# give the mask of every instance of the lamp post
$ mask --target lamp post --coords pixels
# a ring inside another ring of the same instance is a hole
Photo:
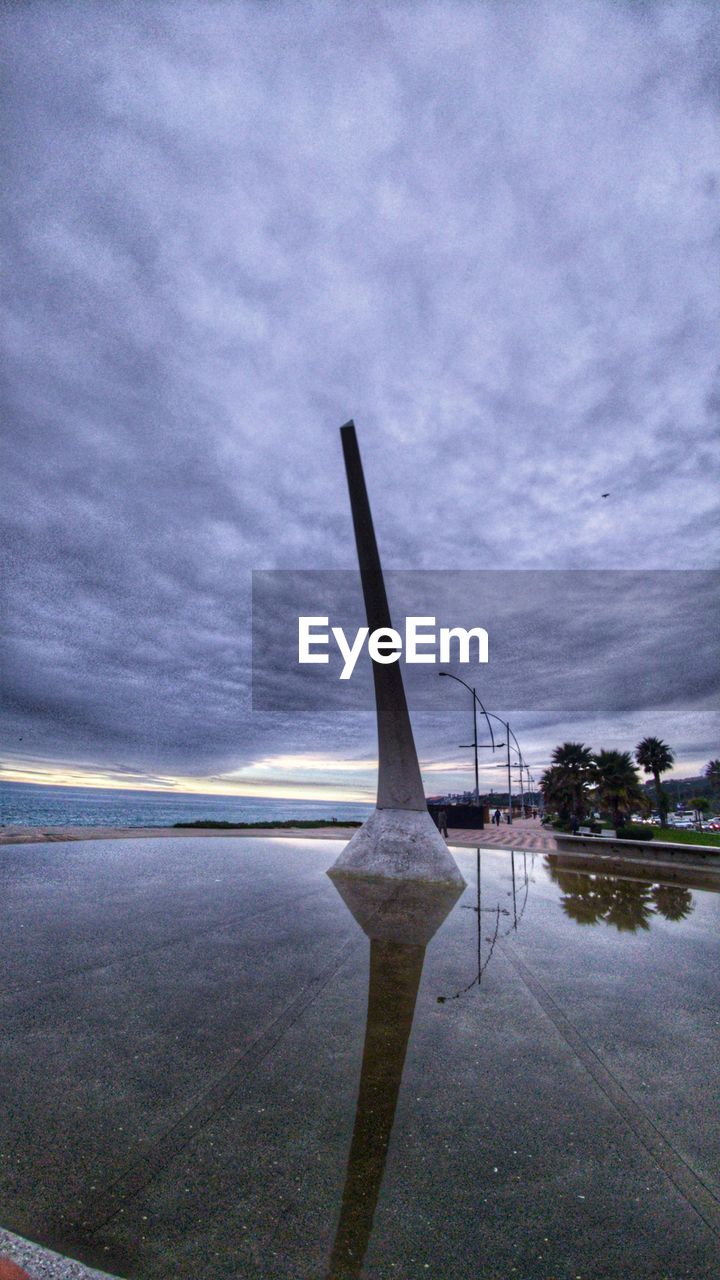
[[[507,750],[506,761],[508,793],[508,823],[512,825],[512,789],[511,762],[510,751],[511,747],[510,740],[511,734],[520,755],[520,749],[517,740],[508,722],[497,716],[493,713],[488,713],[492,718],[497,720],[506,729],[506,746]]]
[[[517,767],[519,771],[521,802],[521,812],[523,819],[526,815],[525,800],[525,788],[523,774],[524,770],[527,780],[527,786],[529,790],[529,770],[520,752]]]
[[[506,728],[507,734],[506,738],[507,756],[508,801],[508,824],[512,826],[512,783],[511,768],[509,724],[506,723]]]
[[[439,677],[450,678],[461,684],[473,695],[473,742],[469,744],[460,744],[461,748],[472,747],[474,751],[475,799],[475,804],[479,806],[479,782],[478,749],[490,749],[494,752],[497,745],[503,745],[502,743],[496,744],[489,714],[484,707],[474,688],[458,677],[448,672],[442,671],[438,673]],[[478,704],[486,719],[491,737],[491,744],[478,744],[477,735],[477,708]]]
[[[517,769],[519,773],[519,782],[521,805],[522,813],[523,817],[527,816],[527,809],[530,802],[528,798],[536,787],[535,779],[523,757],[520,757],[517,763],[511,765],[511,771]],[[507,768],[506,765],[499,765],[495,768]]]
[[[543,809],[543,795],[541,790],[535,777],[532,773],[528,773],[531,784],[531,789],[533,794],[538,794],[538,799],[536,806],[539,813],[542,817]]]
[[[506,764],[508,784],[508,818],[509,824],[512,824],[512,785],[510,747],[511,736],[520,761],[524,765],[521,749],[518,741],[509,723],[493,713],[485,713],[505,727],[506,735],[507,755]],[[521,798],[523,796],[523,791],[522,774],[521,772],[520,785]]]
[[[479,803],[478,749],[487,745],[477,743],[477,727],[476,704],[479,706],[487,721],[491,739],[491,748],[494,752],[496,747],[505,745],[507,750],[506,761],[508,792],[508,822],[512,825],[512,787],[511,736],[518,755],[521,769],[520,780],[520,790],[524,814],[524,793],[522,775],[522,768],[525,767],[520,745],[509,723],[494,713],[488,713],[477,694],[476,690],[460,678],[449,672],[441,671],[438,676],[452,679],[464,686],[473,695],[473,713],[474,739],[472,744],[465,744],[474,748],[475,776],[475,791],[476,803]],[[496,743],[490,720],[495,720],[506,729],[506,743]]]

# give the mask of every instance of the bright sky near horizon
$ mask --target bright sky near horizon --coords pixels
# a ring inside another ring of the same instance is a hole
[[[337,428],[355,417],[382,552],[387,568],[708,570],[717,564],[718,262],[720,9],[704,3],[433,3],[342,6],[328,3],[59,5],[30,1],[1,11],[4,40],[4,326],[6,337],[4,503],[5,587],[3,778],[359,800],[373,796],[374,715],[264,712],[250,707],[250,571],[353,568],[355,557]],[[537,773],[564,737],[630,750],[648,732],[666,738],[678,753],[678,773],[697,773],[718,750],[717,671],[706,659],[713,616],[688,593],[671,605],[687,623],[686,658],[653,651],[653,690],[634,690],[628,638],[618,634],[591,712],[575,717],[538,708],[529,687],[514,727]],[[428,791],[470,787],[469,708],[438,681],[437,706],[413,717]],[[565,626],[547,606],[542,625]],[[484,786],[502,776],[484,763]]]

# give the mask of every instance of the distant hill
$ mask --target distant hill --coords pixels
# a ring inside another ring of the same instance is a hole
[[[674,807],[694,796],[711,796],[712,792],[709,780],[702,775],[695,777],[676,779],[663,779],[662,784],[672,806]],[[652,802],[655,793],[652,779],[644,782],[644,788],[648,793]]]

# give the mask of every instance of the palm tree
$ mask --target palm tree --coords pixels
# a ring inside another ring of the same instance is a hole
[[[593,779],[593,757],[590,748],[581,743],[567,742],[553,750],[551,767],[543,774],[541,785],[547,805],[556,809],[561,820],[566,821],[573,817],[581,822],[587,812],[588,788]]]
[[[692,894],[688,888],[675,885],[658,884],[653,886],[651,896],[657,912],[670,921],[679,921],[686,918],[694,909]]]
[[[696,827],[700,830],[702,825],[702,818],[710,810],[710,803],[706,796],[697,796],[691,798],[687,801],[687,805],[694,810]]]
[[[665,827],[667,820],[668,804],[667,797],[661,785],[661,774],[671,769],[675,759],[673,751],[662,739],[650,736],[643,739],[636,747],[635,756],[638,763],[643,769],[646,774],[651,774],[653,778],[661,827]]]
[[[547,812],[556,812],[561,821],[568,820],[570,816],[570,804],[562,776],[556,766],[551,766],[544,771],[539,784],[543,795],[544,807]]]
[[[709,762],[704,771],[704,775],[709,782],[713,793],[720,791],[720,759],[714,759]]]
[[[620,932],[635,932],[639,929],[648,930],[652,919],[653,896],[650,885],[617,877],[562,870],[548,864],[551,879],[557,883],[562,891],[560,902],[565,913],[579,925],[593,925],[602,921],[613,926]]]
[[[624,818],[631,813],[633,808],[645,806],[646,798],[630,753],[611,750],[602,750],[594,756],[594,766],[598,797],[601,806],[610,812],[615,828],[621,826]]]
[[[562,891],[560,900],[563,911],[579,925],[595,925],[603,919],[606,907],[601,894],[595,883],[595,877],[580,872],[560,870],[549,864],[550,878],[557,883]]]
[[[640,929],[649,931],[652,918],[652,905],[651,890],[648,884],[623,880],[617,877],[612,885],[608,887],[608,905],[604,917],[607,924],[612,924],[620,932],[635,932]]]

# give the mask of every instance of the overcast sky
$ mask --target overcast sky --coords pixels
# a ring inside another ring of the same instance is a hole
[[[262,792],[371,795],[375,746],[372,712],[309,716],[250,708],[250,571],[354,567],[354,546],[337,427],[355,417],[384,561],[390,568],[704,570],[717,565],[718,269],[720,10],[712,4],[528,3],[307,4],[285,3],[39,4],[3,6],[5,214],[3,223],[6,447],[2,486],[7,595],[3,755],[8,777],[149,780]],[[686,774],[720,753],[707,649],[713,609],[706,578],[694,610],[692,589],[665,592],[674,642],[652,648],[653,680],[628,700],[611,693],[635,684],[637,628],[617,635],[595,703],[574,717],[527,688],[512,700],[517,736],[538,768],[564,736],[629,749],[647,732],[668,738]],[[438,681],[437,704],[414,717],[429,790],[467,784],[459,701]],[[567,628],[548,594],[537,593],[541,635]],[[686,617],[689,680],[677,669]]]

